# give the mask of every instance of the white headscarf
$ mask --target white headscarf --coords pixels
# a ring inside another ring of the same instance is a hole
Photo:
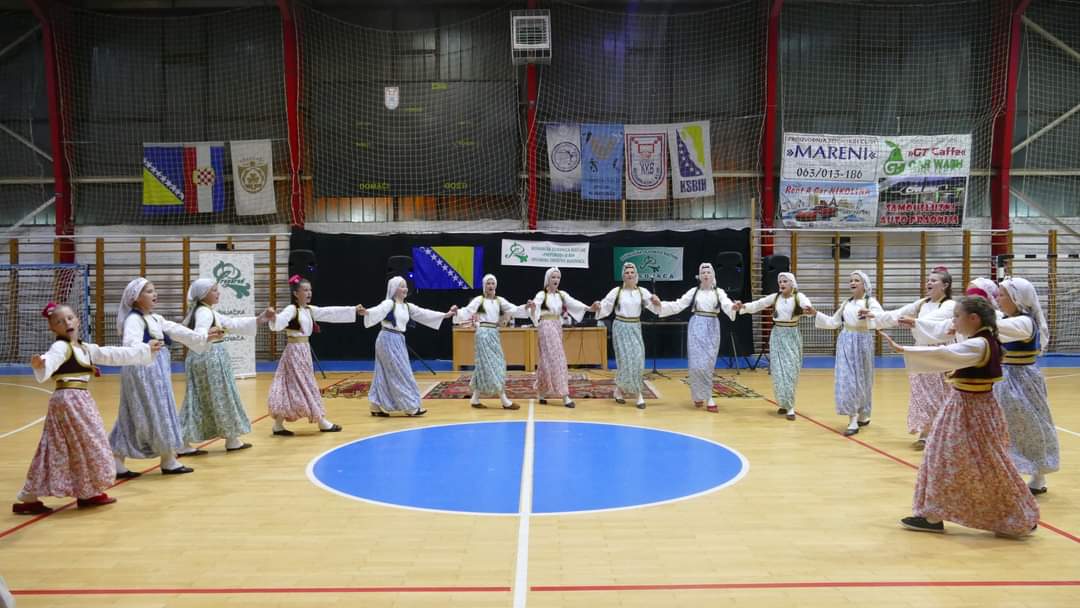
[[[713,271],[713,276],[712,285],[705,288],[710,289],[714,289],[717,285],[715,271],[711,263],[705,262],[700,264],[699,263],[698,276],[699,282],[700,284],[701,274],[703,270],[707,268]]]
[[[638,269],[637,266],[632,262],[625,262],[622,267],[622,273],[623,271],[624,273],[627,268],[633,268],[637,273]]]
[[[792,283],[793,289],[798,289],[798,285],[794,274],[789,272],[780,272],[777,276],[778,280],[785,277]]]
[[[188,311],[182,322],[183,325],[190,327],[199,303],[217,283],[214,279],[204,278],[200,278],[193,282],[190,286],[187,292],[187,301]]]
[[[1025,279],[1017,277],[1006,277],[1001,284],[1001,288],[1005,289],[1009,296],[1021,311],[1023,313],[1032,315],[1033,319],[1039,326],[1041,353],[1045,353],[1050,339],[1048,325],[1040,303],[1038,295],[1032,283]]]
[[[997,308],[997,303],[996,298],[998,291],[998,285],[993,280],[982,277],[978,277],[971,280],[970,282],[987,293],[994,308]]]
[[[395,276],[388,280],[386,299],[395,301],[395,295],[398,288],[407,284],[404,278],[400,276]]]
[[[872,296],[873,285],[869,277],[865,272],[860,270],[857,270],[850,273],[851,275],[855,275],[859,276],[864,286],[864,298],[868,298]]]
[[[481,282],[481,289],[483,290],[485,286],[489,279],[495,283],[497,288],[498,281],[496,277],[492,274],[485,274]]]
[[[550,283],[551,276],[557,272],[562,273],[558,267],[551,267],[546,270],[544,277],[544,283],[543,287],[545,291],[546,291]]]
[[[129,282],[123,292],[121,299],[117,317],[117,328],[118,334],[122,339],[124,331],[124,326],[126,319],[131,312],[134,302],[140,295],[142,290],[149,281],[143,277],[139,277]]]

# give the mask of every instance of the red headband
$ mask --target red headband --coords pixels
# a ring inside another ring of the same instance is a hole
[[[43,308],[41,315],[47,319],[51,316],[52,313],[59,305],[53,302],[50,302]]]
[[[297,275],[293,275],[288,279],[288,283],[291,285],[299,284],[303,279],[300,275],[296,274]]]
[[[947,267],[943,266],[936,266],[938,267],[934,267],[931,271],[933,273],[947,273],[948,271]]]
[[[980,288],[976,287],[970,287],[965,290],[965,295],[981,297],[986,300],[990,302],[990,298],[986,291]]]

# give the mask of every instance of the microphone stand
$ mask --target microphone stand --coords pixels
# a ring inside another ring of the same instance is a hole
[[[657,367],[658,344],[654,344],[653,349],[653,363],[652,368],[648,375],[656,377],[661,377],[670,380],[671,378],[667,375],[659,371]],[[656,282],[655,277],[651,280],[652,286],[652,294],[656,296]],[[653,331],[653,342],[656,342],[656,334],[660,326],[654,324],[653,326],[657,329]],[[643,312],[645,308],[643,301],[642,306]]]

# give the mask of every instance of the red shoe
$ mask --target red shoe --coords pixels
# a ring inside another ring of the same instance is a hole
[[[24,502],[14,503],[12,506],[12,511],[14,514],[27,515],[34,515],[48,513],[53,511],[53,509],[45,505],[40,501],[35,501],[33,502]]]
[[[79,508],[100,506],[115,503],[117,499],[110,497],[107,494],[103,493],[90,498],[84,499],[81,498],[77,499],[77,505]]]

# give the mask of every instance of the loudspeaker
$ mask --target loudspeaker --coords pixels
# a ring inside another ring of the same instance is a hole
[[[779,255],[767,256],[763,259],[762,278],[763,276],[763,294],[769,294],[779,292],[778,281],[778,275],[782,272],[790,272],[790,260],[787,256]]]
[[[413,276],[413,261],[411,256],[398,255],[388,257],[387,263],[386,278],[388,279],[396,276],[400,276],[404,278],[411,294],[416,291]]]
[[[714,267],[716,276],[717,286],[724,290],[731,299],[742,299],[745,272],[742,253],[727,251],[718,253],[715,258]]]
[[[289,254],[288,265],[289,276],[298,275],[313,283],[316,281],[318,269],[315,253],[311,250],[305,249],[292,249]]]
[[[838,250],[840,259],[849,259],[851,256],[851,237],[839,236],[838,240],[834,240],[834,256],[835,254],[835,250]]]

